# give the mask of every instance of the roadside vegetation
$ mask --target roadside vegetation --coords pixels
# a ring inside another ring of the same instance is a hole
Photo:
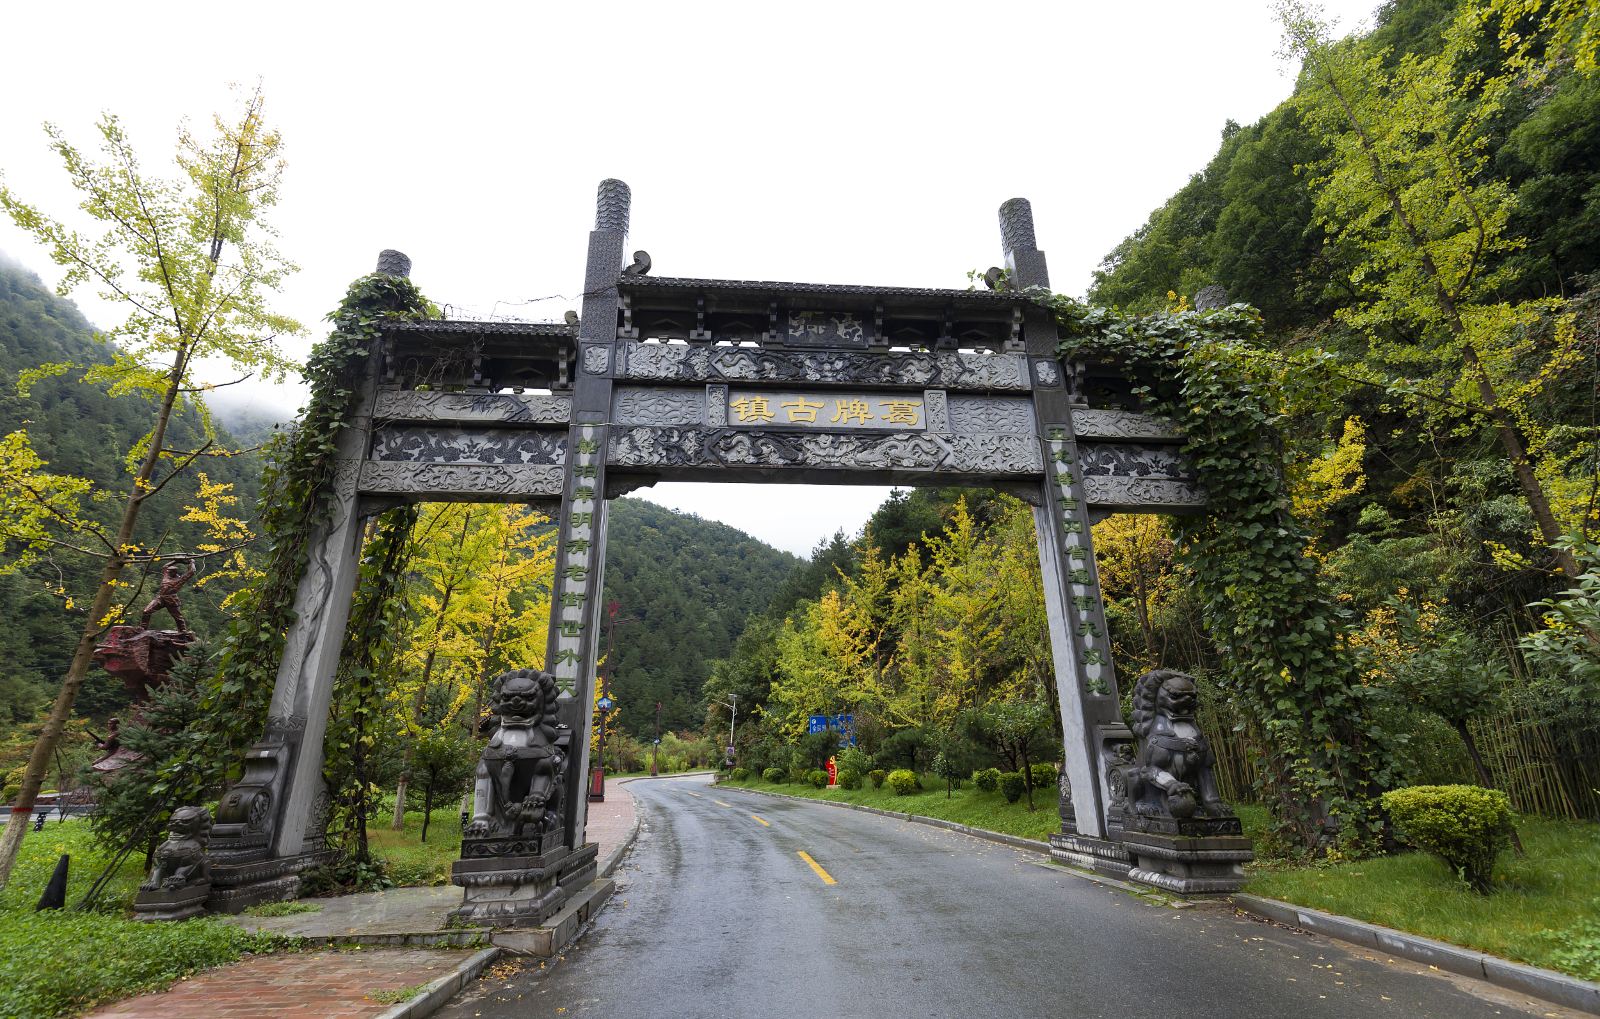
[[[117,870],[92,910],[79,911],[76,905],[112,858],[97,846],[87,823],[73,819],[63,824],[51,822],[24,842],[11,879],[0,896],[0,1015],[43,1019],[76,1014],[94,1005],[162,988],[196,971],[235,961],[249,954],[293,949],[293,940],[251,933],[213,918],[201,918],[175,923],[150,923],[126,919],[126,911],[143,876],[143,855],[135,854]],[[71,855],[66,909],[35,912],[34,908],[62,853]]]

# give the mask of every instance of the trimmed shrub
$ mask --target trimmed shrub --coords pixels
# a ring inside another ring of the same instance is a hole
[[[749,769],[742,767],[734,767],[729,774],[733,781],[744,781],[749,778],[750,774]]]
[[[897,769],[888,773],[886,780],[890,788],[898,795],[910,795],[921,787],[914,772],[906,769]]]
[[[805,780],[810,783],[813,787],[820,789],[826,787],[828,783],[828,777],[827,772],[821,769],[812,769],[805,774]]]
[[[1044,763],[1030,765],[1030,783],[1034,789],[1047,789],[1056,787],[1058,780],[1058,773],[1054,764]]]
[[[1494,860],[1511,839],[1514,817],[1506,792],[1468,785],[1438,785],[1403,788],[1384,793],[1381,799],[1401,841],[1440,857],[1462,880],[1477,892],[1489,893]]]
[[[860,789],[863,781],[861,772],[853,768],[845,767],[837,770],[837,781],[839,786],[848,790]]]
[[[1008,803],[1016,803],[1023,795],[1026,790],[1026,781],[1021,772],[1006,772],[1000,774],[998,781],[1000,790]]]
[[[874,769],[868,772],[867,776],[871,783],[873,789],[881,789],[885,781],[887,775],[887,771],[880,769]]]
[[[768,782],[776,784],[784,782],[786,778],[786,774],[784,770],[777,767],[768,767],[762,774],[763,779]]]
[[[836,756],[836,764],[840,770],[848,769],[856,771],[858,775],[866,775],[872,768],[872,758],[858,747],[851,746],[840,749]]]
[[[973,772],[972,779],[975,786],[982,792],[991,793],[998,790],[1001,773],[998,768],[992,767]]]

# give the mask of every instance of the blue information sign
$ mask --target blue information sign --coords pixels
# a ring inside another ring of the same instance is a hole
[[[813,734],[826,731],[835,731],[841,734],[840,746],[852,746],[856,744],[853,726],[853,714],[846,713],[837,715],[817,714],[808,716],[808,733]]]
[[[603,712],[608,711],[614,706],[614,702],[610,697],[602,696],[597,702],[597,707]]]

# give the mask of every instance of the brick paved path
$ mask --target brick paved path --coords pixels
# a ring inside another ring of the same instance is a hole
[[[365,997],[369,992],[414,987],[449,973],[473,951],[393,948],[367,948],[359,950],[303,952],[257,957],[197,974],[165,991],[124,1000],[88,1014],[91,1019],[311,1019],[352,1019],[377,1016],[393,1005]],[[608,781],[605,802],[589,804],[585,839],[599,844],[602,867],[625,839],[634,822],[635,804],[626,784]],[[341,922],[340,933],[352,933],[362,924]],[[321,914],[303,914],[292,918],[314,923]],[[433,923],[426,917],[412,926],[428,929]],[[373,914],[381,919],[389,915],[379,909]],[[371,899],[371,894],[350,899]]]
[[[634,801],[629,789],[630,784],[608,779],[606,783],[606,801],[589,803],[585,831],[585,840],[599,845],[599,861],[603,868],[609,857],[626,837],[633,824],[635,813]]]
[[[378,1016],[393,1005],[366,997],[369,992],[406,988],[426,983],[452,972],[473,950],[395,949],[391,948],[295,953],[255,957],[193,976],[166,991],[127,999],[88,1014],[93,1019],[241,1019],[246,1016],[279,1019],[347,1019]]]

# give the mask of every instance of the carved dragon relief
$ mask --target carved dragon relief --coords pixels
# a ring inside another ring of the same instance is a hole
[[[1027,390],[1030,386],[1025,357],[1012,354],[982,354],[968,351],[916,352],[878,352],[772,350],[757,348],[643,343],[627,345],[621,376],[629,379],[693,381],[802,381],[851,384],[879,384],[987,390]]]
[[[635,467],[703,466],[720,467],[786,467],[869,470],[900,469],[972,474],[1037,474],[1043,471],[1042,450],[1031,437],[1012,435],[941,435],[925,433],[859,434],[803,433],[706,428],[634,427],[617,430],[611,439],[609,460],[613,465]]]
[[[564,491],[565,465],[515,464],[475,465],[471,464],[386,462],[369,461],[364,465],[360,480],[362,490],[369,493],[477,493],[487,495],[514,495],[560,497]]]
[[[567,424],[572,416],[572,400],[571,396],[503,393],[456,393],[402,390],[379,392],[372,417],[379,421],[409,420],[496,424]]]
[[[1126,443],[1081,443],[1079,450],[1079,463],[1085,476],[1124,476],[1142,478],[1164,478],[1188,480],[1194,476],[1186,458],[1176,446],[1149,445]]]
[[[701,389],[680,389],[629,387],[621,387],[616,391],[613,401],[612,423],[627,425],[675,425],[700,424],[704,420],[706,407],[706,392]],[[722,398],[726,399],[725,389]]]
[[[959,433],[1008,433],[1034,435],[1034,415],[1031,401],[1026,398],[983,397],[951,395],[948,408],[950,430]]]
[[[1077,408],[1071,412],[1074,433],[1078,439],[1093,438],[1120,439],[1181,439],[1182,435],[1173,423],[1164,418],[1129,411]]]
[[[564,433],[484,428],[456,428],[385,426],[375,430],[372,460],[462,464],[559,464],[565,461],[566,437]]]

